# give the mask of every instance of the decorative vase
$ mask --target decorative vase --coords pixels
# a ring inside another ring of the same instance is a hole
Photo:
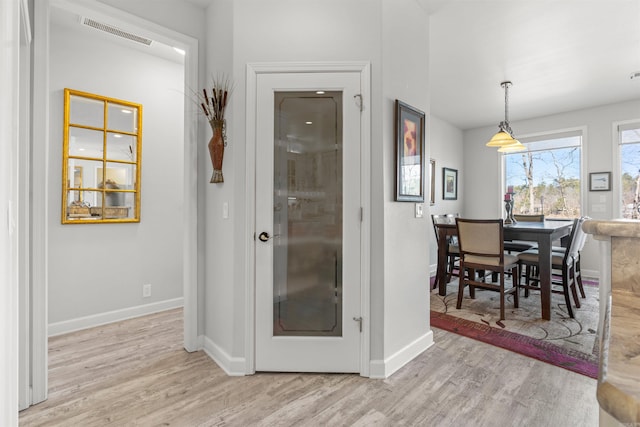
[[[225,124],[224,120],[209,120],[213,133],[208,145],[209,152],[213,168],[213,174],[209,183],[220,183],[224,182],[222,169],[225,145],[225,139],[224,130]]]

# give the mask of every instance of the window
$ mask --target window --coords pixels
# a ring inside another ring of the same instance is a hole
[[[62,223],[131,222],[140,222],[140,173],[142,109],[141,105],[82,92],[65,89],[64,137],[63,142],[63,178]]]
[[[621,213],[623,218],[632,219],[640,219],[640,122],[636,122],[618,126],[620,165],[620,178],[621,206]]]
[[[521,138],[520,141],[527,147],[526,151],[504,154],[505,188],[513,188],[514,214],[543,214],[548,218],[573,218],[581,216],[581,157],[582,131],[572,131],[563,133],[527,138]]]

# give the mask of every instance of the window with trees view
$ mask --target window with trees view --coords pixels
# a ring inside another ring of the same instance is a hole
[[[621,213],[623,218],[634,219],[640,219],[640,122],[623,125],[618,126],[619,142],[620,166]]]
[[[581,155],[582,133],[577,131],[534,138],[523,138],[519,140],[527,147],[526,151],[504,154],[505,188],[513,185],[514,214],[543,214],[548,218],[573,218],[581,216]]]

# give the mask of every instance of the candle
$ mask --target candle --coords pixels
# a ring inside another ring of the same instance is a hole
[[[513,194],[514,193],[513,189],[513,185],[509,185],[508,188],[507,193]]]
[[[506,193],[504,197],[505,202],[506,201],[510,201],[511,199],[511,195],[510,193]]]

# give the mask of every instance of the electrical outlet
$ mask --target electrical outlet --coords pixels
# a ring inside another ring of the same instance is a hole
[[[152,296],[151,295],[151,284],[144,284],[143,286],[142,293],[144,298]]]

